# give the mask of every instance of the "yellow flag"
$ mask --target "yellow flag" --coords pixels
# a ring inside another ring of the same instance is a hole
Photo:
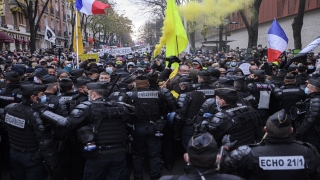
[[[174,31],[171,33],[167,39],[166,44],[166,57],[173,56],[178,56],[178,54],[185,50],[188,44],[188,40],[187,35],[181,20],[178,10],[175,0],[168,0],[167,3],[166,15],[165,20],[168,19],[169,22],[171,22],[170,25],[173,26]]]
[[[83,54],[84,52],[82,37],[82,33],[80,23],[80,17],[78,12],[76,12],[77,23],[75,23],[74,31],[73,46],[74,52],[76,52],[78,54]],[[76,38],[78,35],[78,48],[79,52],[77,52],[77,43]],[[78,31],[76,34],[76,27]]]
[[[177,6],[174,0],[167,0],[167,6],[163,29],[162,32],[162,37],[160,38],[160,42],[155,48],[154,53],[154,57],[156,57],[161,52],[161,48],[165,45],[166,45],[166,57],[173,56],[178,56],[178,54],[185,50],[188,44],[188,40],[187,35],[182,23],[180,16],[178,12]]]

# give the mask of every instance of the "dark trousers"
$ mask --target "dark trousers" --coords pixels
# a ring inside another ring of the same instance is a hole
[[[184,148],[185,152],[186,152],[188,145],[189,141],[194,134],[194,125],[192,124],[190,125],[184,125],[182,129],[181,140],[182,138],[182,144]]]
[[[173,128],[169,126],[166,123],[165,129],[164,127],[163,134],[164,134],[161,140],[162,152],[163,157],[166,164],[172,164],[174,160],[173,148],[174,144],[173,132]]]
[[[47,172],[43,163],[42,160],[36,159],[35,158],[35,152],[23,152],[16,150],[12,147],[10,150],[10,159],[12,166],[12,174],[13,180],[43,180],[47,178]]]
[[[160,158],[161,142],[160,138],[155,136],[154,129],[154,125],[148,123],[144,125],[135,126],[135,130],[133,132],[132,130],[132,135],[133,139],[132,146],[134,170],[134,177],[137,178],[142,178],[143,176],[143,153],[145,149],[147,150],[149,157],[150,175],[151,179],[155,179],[160,178]]]
[[[87,159],[86,162],[84,172],[84,180],[106,180],[107,177],[107,180],[122,180],[125,178],[125,174],[126,164],[125,154],[123,155],[118,157],[112,158],[110,158],[99,156],[96,158],[91,159]]]

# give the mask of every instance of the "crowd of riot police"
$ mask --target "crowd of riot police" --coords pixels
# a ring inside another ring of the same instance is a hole
[[[34,67],[25,63],[14,63],[9,60],[3,62],[0,98],[1,140],[1,172],[10,167],[12,179],[130,179],[132,172],[134,179],[144,179],[144,164],[147,158],[150,179],[159,179],[161,175],[161,161],[167,170],[172,171],[175,158],[174,150],[176,142],[181,142],[180,150],[187,153],[186,176],[162,177],[162,179],[218,179],[228,178],[240,179],[236,176],[246,179],[319,179],[320,121],[320,68],[315,57],[309,57],[307,63],[299,63],[280,57],[280,64],[267,62],[266,57],[240,62],[235,51],[223,57],[208,59],[201,54],[190,58],[187,54],[184,58],[171,57],[166,59],[159,57],[150,61],[149,56],[139,57],[131,55],[106,61],[102,59],[97,63],[90,60],[83,61],[77,65],[74,61],[64,61],[56,67],[51,58],[40,58],[34,62]],[[250,63],[247,74],[239,67],[242,63]],[[218,173],[229,173],[237,176],[225,175]],[[314,70],[309,70],[312,62]],[[71,64],[76,65],[72,70]]]

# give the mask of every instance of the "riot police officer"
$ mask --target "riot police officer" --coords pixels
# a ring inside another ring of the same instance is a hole
[[[257,108],[258,106],[257,102],[255,100],[254,96],[246,90],[245,85],[245,77],[243,76],[232,76],[232,78],[234,81],[234,86],[237,90],[238,99],[238,103],[244,105],[251,106],[253,108]]]
[[[137,91],[131,91],[127,93],[129,96],[129,102],[135,107],[136,111],[136,122],[132,124],[134,124],[132,134],[133,141],[132,144],[132,149],[134,169],[134,178],[138,180],[143,178],[143,154],[145,147],[149,155],[150,179],[156,179],[160,178],[160,157],[161,143],[160,138],[165,122],[164,117],[168,112],[167,108],[173,110],[174,103],[174,99],[171,94],[168,90],[166,92],[160,91],[153,91],[149,89],[149,85],[148,80],[146,76],[141,75],[136,78],[135,82]]]
[[[227,134],[231,134],[229,135],[233,142],[237,140],[237,146],[255,142],[257,139],[259,142],[262,137],[262,126],[259,117],[251,107],[244,105],[237,106],[238,95],[236,90],[231,88],[218,88],[215,90],[216,96],[216,102],[217,108],[219,112],[215,113],[211,119],[201,122],[204,127],[204,131],[207,131],[212,134],[219,144],[221,143],[222,137]]]
[[[319,175],[320,164],[319,155],[315,147],[310,144],[291,140],[290,134],[294,131],[291,125],[291,120],[283,109],[269,117],[265,126],[264,129],[267,135],[261,144],[256,144],[241,146],[229,153],[223,158],[221,166],[223,171],[232,173],[241,169],[244,173],[244,177],[250,179],[281,179],[285,180],[298,179],[317,179]],[[232,148],[232,146],[228,146],[228,148]]]
[[[273,111],[278,110],[274,95],[274,85],[269,82],[265,79],[265,71],[263,70],[254,70],[252,71],[253,75],[252,82],[248,84],[247,85],[248,91],[253,95],[255,100],[258,105],[258,107],[254,109],[259,115],[261,119],[265,122],[268,116],[268,112],[271,115]]]
[[[318,119],[320,116],[320,78],[310,78],[307,86],[305,90],[305,91],[308,95],[306,100],[304,103],[304,109],[306,109],[305,117],[304,118],[301,124],[298,128],[296,134],[296,138],[305,142],[308,142],[312,144],[319,150],[320,150],[320,134],[319,136],[320,128],[320,122],[319,124]]]
[[[38,179],[46,179],[47,175],[46,169],[43,163],[42,156],[46,162],[47,169],[58,167],[54,149],[52,149],[53,143],[52,138],[53,135],[51,130],[40,119],[33,116],[34,111],[32,110],[32,106],[39,103],[42,96],[44,96],[44,92],[47,86],[38,84],[22,85],[21,87],[22,95],[22,102],[5,106],[6,113],[4,121],[7,125],[11,148],[10,151],[10,159],[12,166],[12,174],[14,179],[25,179],[29,180]]]
[[[204,102],[206,98],[204,94],[204,93],[198,91],[194,91],[192,80],[189,76],[185,76],[187,77],[182,77],[179,79],[179,83],[180,91],[182,92],[179,96],[177,103],[177,107],[176,114],[174,120],[174,138],[177,140],[182,140],[182,143],[185,151],[187,149],[188,143],[191,137],[193,136],[194,132],[194,125],[196,122],[196,116],[199,111],[201,106]]]
[[[296,105],[296,103],[304,100],[306,96],[306,95],[303,90],[299,87],[296,86],[296,79],[294,75],[293,74],[289,74],[285,77],[284,82],[284,86],[279,87],[281,88],[276,88],[274,92],[275,92],[275,96],[278,101],[279,105],[279,106],[281,109],[285,109],[285,111],[289,113],[292,107]]]
[[[210,85],[211,74],[207,71],[198,71],[198,83],[200,84],[196,84],[196,91],[198,91],[204,93],[206,97],[206,99],[215,97],[214,96],[214,87]]]
[[[83,155],[87,158],[84,170],[84,179],[124,179],[125,169],[126,164],[125,160],[126,120],[131,119],[131,115],[128,113],[131,106],[121,103],[117,103],[107,102],[105,98],[108,93],[108,83],[96,82],[98,83],[91,83],[87,84],[89,101],[84,102],[76,106],[72,111],[69,116],[65,118],[47,110],[41,111],[40,113],[43,120],[58,127],[62,128],[67,131],[71,129],[77,129],[77,134],[84,148],[83,151]]]
[[[47,96],[41,101],[44,101],[48,102],[50,98],[51,99],[57,96],[58,88],[58,84],[57,77],[55,76],[53,76],[49,75],[51,76],[47,76],[43,78],[42,83],[48,86],[47,87],[47,88],[44,93]]]
[[[9,71],[4,74],[7,86],[6,88],[2,88],[0,92],[0,108],[3,108],[8,105],[15,102],[16,103],[17,103],[21,102],[21,98],[20,83],[20,78],[17,72],[15,71]]]

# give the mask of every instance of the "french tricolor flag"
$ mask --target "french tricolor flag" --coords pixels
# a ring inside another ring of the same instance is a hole
[[[272,24],[268,32],[268,62],[271,62],[278,61],[278,57],[287,49],[288,43],[288,39],[283,29],[282,28],[275,19]]]
[[[106,14],[105,13],[104,9],[109,8],[110,8],[110,5],[102,3],[102,2],[94,0],[76,0],[76,7],[78,10],[78,11],[83,13],[87,15],[104,14]]]

